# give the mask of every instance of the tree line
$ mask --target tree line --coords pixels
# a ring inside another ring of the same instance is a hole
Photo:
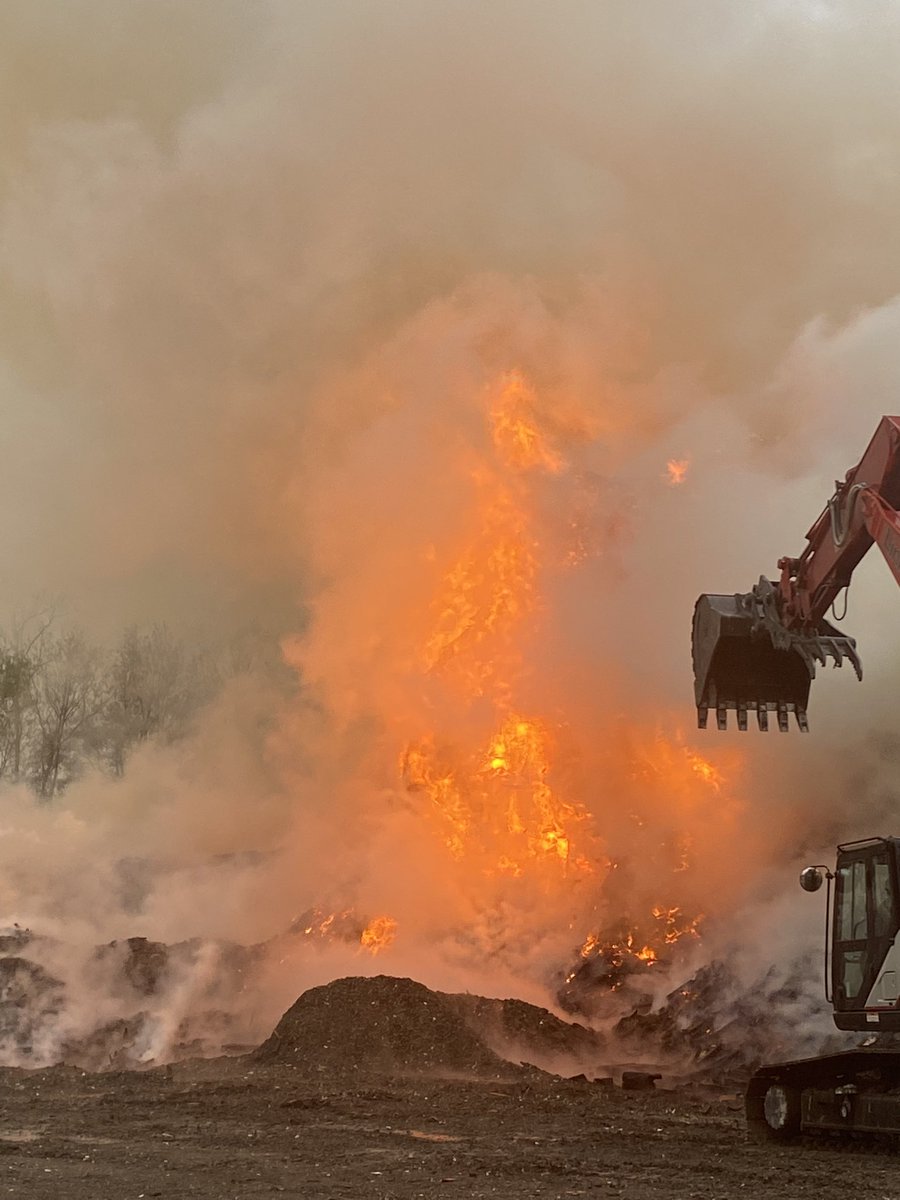
[[[105,650],[93,645],[77,630],[59,630],[52,616],[29,621],[10,635],[0,634],[0,782],[26,782],[45,800],[57,795],[89,766],[102,767],[114,775],[122,775],[132,749],[151,738],[171,741],[187,733],[197,709],[216,691],[218,675],[209,653],[191,651],[163,625],[125,630],[117,644]]]

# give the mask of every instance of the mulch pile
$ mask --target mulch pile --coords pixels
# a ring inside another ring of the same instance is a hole
[[[501,1000],[436,992],[411,979],[381,976],[344,978],[305,992],[285,1014],[269,1039],[254,1053],[259,1062],[290,1064],[311,1070],[433,1071],[499,1074],[531,1067],[575,1075],[597,1063],[606,1042],[600,1034],[581,1025],[560,1020],[545,1009],[515,999]]]
[[[289,1064],[310,1070],[439,1070],[467,1073],[507,1074],[511,1065],[498,1056],[471,1027],[452,998],[409,979],[380,976],[369,978],[348,977],[304,992],[282,1018],[271,1035],[253,1055],[259,1062]]]

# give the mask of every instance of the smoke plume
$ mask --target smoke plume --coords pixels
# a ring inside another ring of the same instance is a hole
[[[619,6],[584,3],[260,3],[81,0],[5,6],[0,18],[0,403],[3,413],[0,531],[8,620],[51,597],[97,640],[133,622],[159,621],[228,646],[248,631],[271,651],[251,670],[230,674],[189,734],[175,743],[142,745],[119,780],[92,770],[46,806],[12,784],[0,795],[0,910],[54,942],[45,966],[59,976],[63,942],[81,965],[94,945],[130,937],[262,947],[254,983],[229,999],[258,1035],[304,987],[341,973],[406,972],[433,986],[548,999],[590,935],[615,935],[690,963],[737,944],[777,911],[769,937],[755,933],[761,968],[808,945],[811,922],[780,901],[804,855],[823,862],[836,838],[892,832],[895,743],[888,717],[900,651],[894,590],[882,563],[861,566],[847,617],[867,664],[866,684],[831,676],[815,685],[809,739],[694,731],[688,625],[697,592],[745,590],[783,554],[796,554],[837,478],[857,460],[900,383],[900,271],[896,7],[875,0]],[[181,1007],[207,1005],[211,957],[198,955],[196,999],[178,974]],[[357,932],[341,941],[312,935],[337,914]],[[360,936],[375,920],[386,945],[373,960]],[[164,1057],[178,1030],[164,1026],[152,1054]]]

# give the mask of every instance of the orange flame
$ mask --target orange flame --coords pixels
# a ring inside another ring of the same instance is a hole
[[[444,578],[440,595],[435,604],[434,629],[424,648],[425,669],[443,671],[455,667],[472,695],[482,695],[491,682],[497,682],[497,666],[490,649],[499,641],[509,640],[516,629],[534,609],[534,583],[537,570],[536,550],[525,521],[511,494],[501,487],[485,502],[478,529]]]
[[[391,945],[396,935],[398,924],[392,917],[380,916],[365,923],[352,908],[327,913],[319,909],[313,909],[295,923],[294,932],[299,933],[311,941],[357,943],[360,949],[376,954]]]
[[[700,937],[700,925],[703,919],[702,915],[689,920],[684,918],[679,907],[667,908],[654,905],[650,914],[656,923],[652,929],[645,927],[643,935],[636,928],[630,929],[618,938],[606,939],[600,934],[590,934],[581,947],[579,953],[582,959],[602,957],[613,966],[621,966],[627,962],[647,967],[660,963],[660,952],[667,947],[671,948],[684,937],[695,938]]]
[[[494,445],[501,459],[508,465],[521,470],[540,468],[555,473],[561,470],[564,461],[551,447],[539,427],[536,393],[519,371],[511,371],[502,378],[491,408],[492,435]]]
[[[363,930],[360,936],[360,946],[372,954],[376,955],[391,945],[395,939],[398,923],[392,917],[381,916],[372,920]]]
[[[453,856],[459,858],[471,847],[473,839],[482,850],[488,840],[506,845],[498,856],[495,869],[518,877],[522,873],[521,856],[536,858],[548,856],[568,865],[572,846],[565,828],[585,818],[583,810],[555,792],[547,780],[550,770],[550,734],[537,722],[511,714],[483,751],[456,768],[443,761],[432,737],[407,748],[400,763],[405,783],[410,791],[424,791],[442,822],[444,841]],[[580,859],[573,865],[586,870],[587,861]]]
[[[558,553],[547,556],[537,497],[570,470],[560,432],[546,412],[539,394],[520,371],[510,371],[485,392],[485,432],[480,451],[464,465],[471,488],[471,511],[462,512],[443,570],[438,571],[419,654],[435,712],[440,710],[450,684],[457,729],[464,714],[477,713],[468,742],[459,734],[444,736],[426,727],[410,738],[400,756],[401,777],[410,797],[421,797],[422,809],[455,868],[472,878],[493,879],[503,896],[535,879],[543,895],[556,888],[562,898],[573,878],[591,878],[593,900],[583,911],[599,911],[607,882],[616,874],[594,818],[558,766],[561,727],[522,699],[528,678],[528,646],[540,627],[548,571],[565,569]],[[644,919],[608,938],[596,932],[585,939],[580,952],[583,959],[597,955],[643,968],[656,967],[680,940],[699,938],[702,916],[691,914],[689,878],[702,847],[679,821],[707,809],[713,795],[719,811],[728,811],[724,771],[675,737],[629,730],[624,738],[610,737],[596,764],[602,773],[607,761],[633,807],[613,810],[613,824],[663,831],[652,850],[666,880]],[[670,484],[683,484],[689,464],[686,459],[667,463]],[[602,774],[589,788],[591,797],[603,796]],[[581,552],[567,557],[568,566],[579,565]],[[379,945],[391,919],[381,918]],[[628,865],[619,875],[627,888]],[[440,562],[436,547],[429,561]]]

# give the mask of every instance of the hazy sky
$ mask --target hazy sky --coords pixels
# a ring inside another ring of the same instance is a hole
[[[577,324],[583,361],[603,351],[605,381],[645,442],[705,405],[734,414],[756,466],[826,479],[864,443],[893,382],[890,302],[899,288],[897,7],[890,3],[559,3],[311,3],[148,0],[6,0],[0,7],[0,398],[3,432],[0,525],[9,601],[51,592],[98,626],[156,613],[196,620],[199,609],[226,623],[266,609],[283,625],[302,586],[295,515],[283,503],[305,453],[312,391],[356,369],[427,308],[491,277],[508,298],[497,339],[522,329],[522,303],[540,304],[573,341]],[[840,400],[830,394],[852,341],[877,334],[840,332],[860,319],[883,329],[877,370],[846,379]],[[692,377],[665,403],[639,398],[633,386],[675,369]],[[695,478],[718,448],[715,422],[692,431]],[[344,394],[333,417],[350,432],[365,415]],[[794,545],[807,517],[785,519]]]

